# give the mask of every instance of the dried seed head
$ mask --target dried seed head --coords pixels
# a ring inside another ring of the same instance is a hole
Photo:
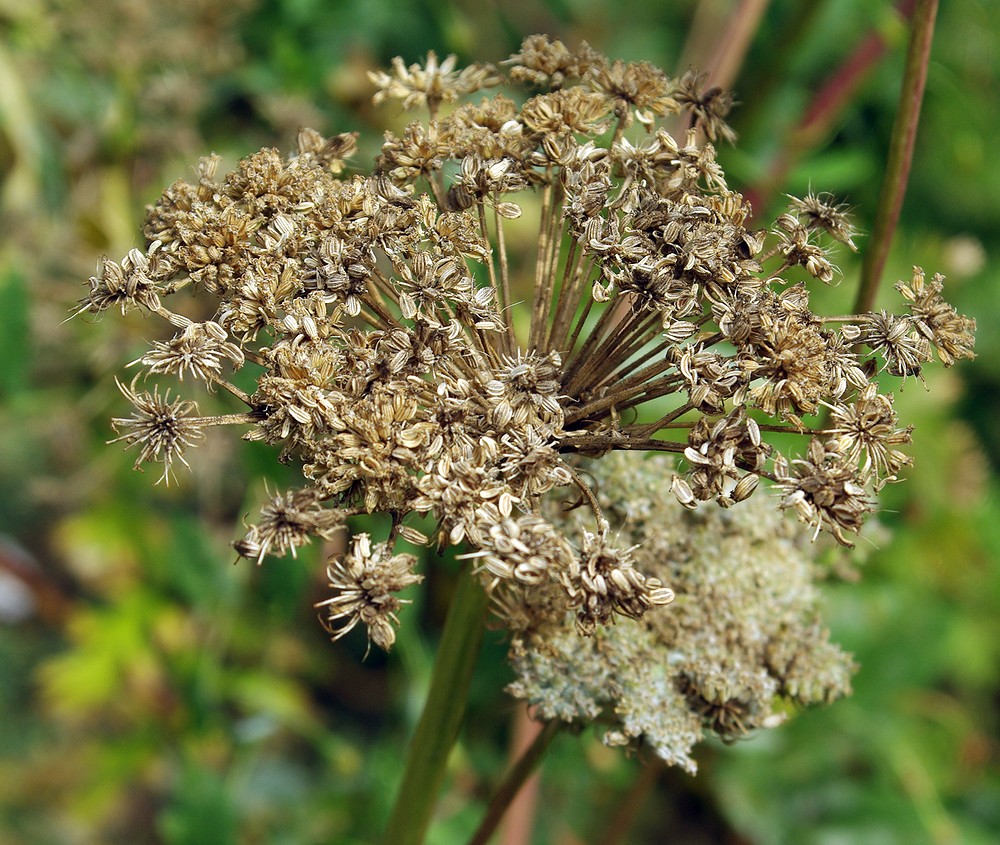
[[[343,511],[322,507],[314,490],[298,489],[275,497],[262,508],[258,521],[249,528],[245,536],[233,545],[241,556],[254,559],[259,566],[266,555],[284,556],[290,550],[294,558],[298,548],[309,543],[313,536],[328,540],[337,532],[346,528],[346,515]]]
[[[117,306],[123,315],[131,309],[138,308],[154,311],[160,307],[157,280],[150,275],[150,256],[132,248],[120,264],[116,263],[105,258],[102,262],[99,275],[89,279],[90,290],[88,295],[80,301],[79,314],[87,311],[99,313]],[[150,255],[154,255],[159,243],[154,243],[150,250]]]
[[[408,600],[400,598],[395,594],[423,580],[423,576],[412,572],[417,558],[408,554],[394,554],[387,544],[372,544],[369,534],[358,534],[352,538],[350,550],[343,556],[331,558],[327,568],[327,577],[334,596],[319,603],[315,606],[324,610],[322,621],[334,640],[340,639],[361,623],[367,627],[369,641],[387,651],[395,641],[395,628],[398,624],[396,613]]]
[[[108,443],[124,442],[128,446],[138,446],[139,454],[134,465],[137,470],[143,462],[158,462],[163,464],[163,472],[159,480],[170,484],[174,460],[178,460],[187,466],[183,453],[185,449],[204,436],[203,431],[206,420],[197,416],[197,406],[194,402],[178,399],[171,400],[167,390],[161,397],[158,387],[152,393],[136,391],[137,376],[128,387],[116,379],[120,391],[133,404],[134,412],[130,418],[116,418],[111,421],[115,430],[124,432]]]
[[[872,494],[902,469],[909,430],[897,424],[891,394],[879,392],[865,344],[891,376],[918,376],[934,348],[945,365],[972,355],[972,323],[941,300],[941,277],[899,283],[909,315],[869,314],[843,321],[813,314],[807,288],[786,278],[795,266],[828,283],[837,272],[817,230],[853,247],[853,233],[840,205],[812,192],[765,230],[748,229],[752,209],[728,184],[709,140],[732,137],[724,119],[732,99],[691,73],[675,81],[650,64],[611,61],[592,50],[532,36],[508,62],[510,83],[537,86],[526,95],[460,103],[459,98],[506,80],[496,68],[435,57],[372,75],[376,103],[390,98],[427,112],[387,138],[372,173],[343,173],[357,138],[302,130],[292,155],[262,149],[223,174],[217,156],[204,159],[192,184],[176,183],[150,208],[144,228],[150,247],[103,265],[79,311],[145,310],[174,328],[136,361],[144,376],[192,378],[246,408],[199,418],[192,402],[122,387],[136,413],[114,421],[122,441],[169,470],[207,425],[247,425],[246,438],[276,446],[277,460],[302,467],[304,487],[273,499],[236,547],[257,562],[340,530],[348,516],[380,512],[391,526],[386,542],[360,541],[329,567],[336,596],[324,605],[337,632],[364,621],[375,643],[388,646],[395,635],[395,584],[409,583],[410,559],[391,552],[396,539],[424,542],[410,515],[421,514],[439,545],[465,545],[495,603],[522,632],[542,617],[565,618],[596,638],[607,623],[655,616],[676,587],[670,578],[639,564],[641,551],[609,539],[602,492],[579,472],[579,458],[626,451],[673,451],[685,459],[660,478],[686,510],[710,499],[738,513],[763,477],[780,486],[780,505],[845,543],[874,505]],[[757,720],[744,683],[714,671],[670,680],[701,716],[728,730]],[[573,527],[547,513],[553,494],[589,517]],[[774,435],[803,438],[805,457],[778,455],[766,441]],[[520,209],[537,209],[540,235],[524,255]],[[683,108],[692,116],[689,130],[676,139],[658,120]],[[830,409],[827,429],[815,416]]]
[[[245,362],[245,355],[240,347],[227,341],[228,333],[217,323],[210,321],[205,323],[191,323],[169,342],[153,342],[151,350],[132,364],[140,363],[147,368],[149,373],[175,375],[182,380],[186,372],[196,379],[210,383],[221,376],[224,359],[228,359],[237,370]]]

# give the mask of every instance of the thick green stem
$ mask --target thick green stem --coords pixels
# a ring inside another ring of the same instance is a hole
[[[917,0],[912,25],[901,92],[890,143],[890,149],[869,248],[865,253],[855,313],[868,312],[873,307],[893,236],[899,217],[911,166],[934,29],[938,0]]]
[[[458,587],[451,603],[439,645],[426,702],[409,748],[405,769],[394,807],[383,837],[384,845],[422,845],[445,774],[449,754],[457,739],[466,708],[467,694],[483,635],[488,598],[468,565],[460,576]]]

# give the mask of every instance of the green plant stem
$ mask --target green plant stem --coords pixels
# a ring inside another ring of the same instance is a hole
[[[911,166],[934,29],[938,0],[917,0],[914,13],[900,97],[892,132],[888,159],[869,247],[865,254],[862,268],[861,281],[855,306],[855,313],[868,312],[873,307],[893,236],[899,217]]]
[[[467,695],[484,630],[488,597],[467,565],[460,576],[456,592],[452,599],[438,648],[427,698],[409,748],[403,777],[383,839],[384,845],[419,845],[423,842],[446,771],[449,754],[457,739],[466,708]]]
[[[530,745],[524,751],[509,771],[488,805],[486,813],[472,836],[466,845],[485,845],[496,830],[505,812],[523,785],[541,760],[551,742],[561,727],[559,720],[553,720],[546,723]]]

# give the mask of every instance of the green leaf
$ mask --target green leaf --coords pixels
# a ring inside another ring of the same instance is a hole
[[[28,306],[29,299],[25,277],[17,269],[7,268],[0,276],[0,363],[0,398],[7,398],[24,391],[28,381],[29,363],[31,359]]]
[[[192,766],[184,773],[172,804],[160,818],[160,831],[167,845],[235,845],[238,841],[238,818],[225,784],[221,776],[213,771]]]

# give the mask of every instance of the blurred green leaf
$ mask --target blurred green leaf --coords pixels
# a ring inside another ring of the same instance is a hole
[[[26,276],[12,267],[0,270],[0,361],[4,362],[0,370],[0,401],[10,399],[16,394],[23,392],[29,383],[29,369],[32,358],[32,346],[29,328],[29,299]]]
[[[238,834],[238,818],[230,795],[223,778],[210,770],[192,766],[185,770],[170,804],[160,817],[159,827],[165,841],[171,845],[237,845],[240,841]]]

